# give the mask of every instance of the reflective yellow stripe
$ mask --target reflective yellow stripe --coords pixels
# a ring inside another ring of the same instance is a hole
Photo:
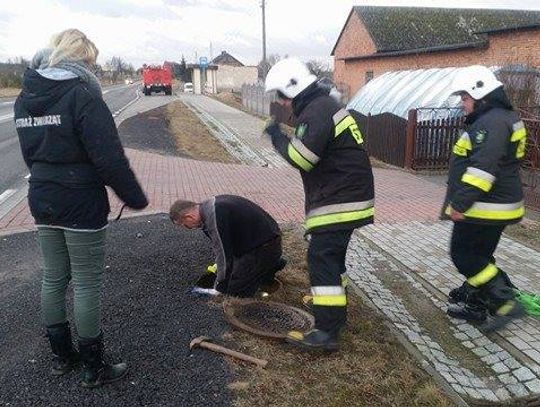
[[[339,295],[329,295],[313,296],[313,305],[326,306],[347,306],[347,298],[345,294]]]
[[[490,204],[477,202],[468,210],[464,213],[465,217],[489,220],[514,220],[523,217],[525,212],[525,209],[522,202],[514,204]],[[450,216],[450,211],[451,205],[448,205],[445,210],[445,214]],[[486,208],[486,206],[494,207],[492,209]]]
[[[356,124],[356,122],[352,116],[349,115],[346,117],[339,123],[335,126],[335,138],[339,135],[344,131],[350,126]]]
[[[518,141],[526,137],[527,135],[526,129],[524,128],[520,128],[512,133],[511,140],[513,142]]]
[[[527,133],[525,128],[523,127],[522,127],[517,130],[513,132],[511,138],[511,142],[518,142],[516,153],[516,158],[522,158],[525,156],[526,144],[526,139]]]
[[[309,171],[313,169],[313,165],[300,154],[290,142],[288,145],[288,154],[291,160],[294,162],[301,168],[305,171]]]
[[[316,227],[333,224],[350,222],[368,218],[374,215],[374,208],[372,207],[367,209],[354,211],[322,215],[312,217],[306,219],[305,225],[307,230],[309,230]]]
[[[469,184],[478,188],[482,190],[483,191],[488,192],[492,187],[492,183],[484,179],[475,176],[470,174],[464,173],[461,179],[462,182]]]
[[[217,264],[212,264],[214,265],[209,265],[207,268],[207,272],[214,273],[218,272],[217,271]]]
[[[507,302],[497,309],[496,314],[498,315],[502,315],[502,316],[506,315],[511,311],[512,311],[515,306],[515,302],[513,301],[507,301]]]
[[[348,115],[340,122],[335,126],[335,137],[338,137],[341,133],[347,129],[351,130],[350,131],[352,136],[358,144],[363,144],[363,137],[361,132],[354,118],[350,115]]]
[[[462,156],[467,156],[467,149],[464,148],[456,145],[455,144],[453,148],[453,152],[455,155]]]
[[[493,264],[490,263],[482,270],[474,276],[467,279],[467,282],[474,287],[478,287],[487,283],[497,275],[498,271],[497,267]]]
[[[453,148],[453,153],[459,156],[467,156],[467,152],[471,150],[472,150],[472,146],[468,133],[464,132],[459,139],[458,139]]]
[[[472,208],[466,211],[464,214],[467,217],[482,219],[491,220],[512,220],[517,219],[523,217],[526,209],[522,206],[522,207],[516,209],[510,210],[491,210]]]

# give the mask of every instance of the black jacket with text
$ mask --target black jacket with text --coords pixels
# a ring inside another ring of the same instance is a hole
[[[79,78],[58,81],[45,78],[33,69],[27,69],[24,76],[22,91],[14,104],[15,123],[24,160],[31,173],[28,199],[31,212],[37,225],[80,230],[95,230],[105,227],[110,209],[105,185],[110,186],[122,201],[131,208],[142,209],[149,204],[133,172],[123,150],[112,115],[102,99],[91,94]]]

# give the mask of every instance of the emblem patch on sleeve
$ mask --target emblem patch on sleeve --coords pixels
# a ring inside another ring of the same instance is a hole
[[[295,130],[295,136],[299,138],[300,139],[302,139],[305,134],[307,130],[307,123],[302,123],[298,125]]]
[[[478,144],[482,143],[485,139],[487,135],[487,133],[485,130],[481,130],[476,133],[475,138],[476,143]]]

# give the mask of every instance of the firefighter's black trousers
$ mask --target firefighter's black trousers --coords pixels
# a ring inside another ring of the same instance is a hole
[[[474,288],[468,298],[467,303],[479,305],[483,305],[492,311],[496,311],[501,306],[514,297],[513,286],[508,276],[495,265],[494,253],[500,240],[505,225],[484,225],[461,222],[455,222],[451,240],[451,257],[454,264],[460,273],[467,278],[469,283],[483,273],[488,275],[477,284],[473,284]],[[493,271],[486,270],[490,267]]]
[[[308,265],[312,290],[314,297],[313,311],[315,319],[315,328],[324,331],[333,335],[337,335],[346,322],[346,317],[347,311],[346,304],[335,305],[316,305],[314,289],[327,287],[331,291],[332,289],[339,290],[339,288],[343,289],[341,275],[346,272],[345,259],[348,244],[351,238],[352,230],[341,230],[337,231],[318,233],[312,233],[308,251]]]
[[[455,222],[452,233],[450,250],[452,260],[460,274],[468,278],[472,277],[487,267],[491,263],[496,263],[493,256],[501,237],[505,225],[487,225],[462,222]]]

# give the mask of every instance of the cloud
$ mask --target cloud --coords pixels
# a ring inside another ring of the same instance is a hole
[[[0,60],[21,56],[30,58],[36,50],[46,45],[51,35],[67,28],[77,27],[89,36],[100,49],[99,63],[103,63],[115,54],[136,65],[147,63],[160,63],[165,60],[180,60],[182,53],[188,61],[194,61],[196,56],[214,56],[225,50],[247,64],[256,65],[262,56],[262,32],[260,0],[14,0],[0,0]],[[353,5],[364,4],[376,5],[391,4],[393,0],[333,0],[331,4],[309,0],[268,0],[266,6],[267,54],[294,55],[306,60],[313,59],[330,60],[330,53]],[[489,5],[540,9],[537,0],[492,0]],[[448,0],[400,0],[399,5],[446,5]],[[477,6],[481,2],[485,7],[489,0],[454,0],[454,6]]]
[[[157,19],[166,19],[171,17],[170,9],[161,0],[151,1],[139,1],[119,0],[115,1],[105,0],[94,0],[90,1],[84,0],[59,0],[59,3],[67,9],[76,13],[86,13],[98,16],[120,18],[124,18],[134,16],[150,20]]]

